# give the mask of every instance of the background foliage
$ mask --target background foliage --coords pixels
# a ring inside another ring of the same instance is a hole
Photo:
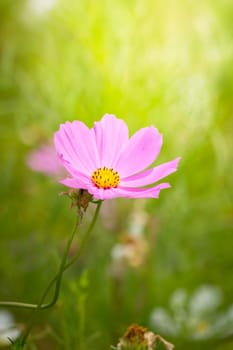
[[[132,212],[136,204],[131,200],[115,200],[109,212],[107,206],[82,258],[65,276],[60,302],[55,310],[43,314],[29,345],[30,349],[107,349],[114,344],[130,323],[138,323],[151,328],[149,320],[153,308],[159,305],[167,307],[171,295],[176,289],[184,288],[190,293],[203,284],[219,286],[224,294],[224,309],[232,304],[233,279],[232,234],[232,181],[233,43],[233,3],[229,0],[201,1],[173,0],[91,1],[61,0],[46,10],[42,3],[49,5],[51,1],[0,0],[0,48],[1,186],[0,295],[1,299],[37,301],[44,287],[56,271],[65,240],[73,225],[75,212],[70,211],[68,198],[58,196],[63,188],[53,179],[31,172],[24,161],[28,152],[47,140],[51,140],[60,123],[69,120],[80,119],[90,126],[106,112],[112,113],[126,121],[132,134],[138,128],[153,124],[164,134],[164,144],[158,163],[181,156],[180,170],[169,178],[173,188],[161,193],[160,199],[142,202],[142,210],[148,214],[145,235],[150,248],[140,267],[124,266],[123,271],[114,272],[111,250],[130,225]],[[172,340],[181,349],[205,349],[205,342],[194,342],[182,334]],[[18,323],[23,324],[29,316],[29,311],[13,310]],[[231,349],[232,343],[221,343],[219,349]],[[87,224],[90,218],[89,213],[82,226]]]

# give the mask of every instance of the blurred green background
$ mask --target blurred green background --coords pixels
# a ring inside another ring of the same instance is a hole
[[[58,195],[64,188],[53,179],[31,171],[24,162],[28,153],[44,142],[51,139],[62,121],[78,119],[90,126],[105,113],[112,113],[126,121],[132,135],[137,129],[154,124],[164,136],[164,145],[156,164],[181,156],[182,160],[178,172],[169,177],[172,188],[162,192],[158,200],[138,201],[119,199],[104,207],[101,217],[81,260],[65,274],[58,306],[53,310],[42,313],[39,324],[35,328],[27,349],[53,349],[104,350],[113,345],[131,323],[138,323],[155,331],[150,319],[153,308],[160,306],[169,310],[170,295],[181,288],[191,295],[199,286],[206,285],[219,287],[224,299],[216,312],[215,319],[233,304],[232,187],[233,41],[233,2],[229,0],[206,0],[202,1],[178,0],[119,0],[83,1],[59,0],[0,0],[0,93],[1,141],[0,164],[1,168],[0,217],[1,236],[0,243],[0,299],[37,302],[44,288],[57,270],[64,243],[72,228],[76,211],[70,211],[68,198]],[[232,341],[218,341],[226,334],[195,340],[183,330],[172,337],[165,332],[161,334],[179,349],[212,349],[218,343],[218,349],[229,350],[233,348]],[[136,251],[137,262],[119,261],[113,253],[113,247],[126,245],[128,235],[133,233],[132,223],[140,216],[144,217],[141,238],[148,249]],[[11,309],[18,323],[24,326],[30,315],[30,311]],[[85,229],[93,211],[91,207],[80,229]],[[204,328],[208,329],[215,320],[210,318]],[[197,325],[196,332],[202,332],[203,327]]]

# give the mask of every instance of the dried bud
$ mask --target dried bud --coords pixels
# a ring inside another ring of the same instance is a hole
[[[122,339],[123,339],[123,341],[127,346],[134,345],[146,345],[146,341],[145,337],[144,337],[147,331],[147,329],[138,325],[134,324],[127,329],[127,330]]]
[[[116,349],[119,350],[156,350],[156,341],[158,340],[164,345],[167,350],[173,350],[174,348],[173,344],[170,343],[165,340],[159,335],[157,335],[143,327],[134,324],[129,327],[124,335],[120,340],[118,344]]]
[[[67,195],[71,200],[71,208],[77,207],[78,211],[77,212],[81,220],[83,216],[83,215],[87,208],[90,202],[92,201],[93,197],[87,190],[79,189],[71,189],[69,190],[60,194],[63,195]]]

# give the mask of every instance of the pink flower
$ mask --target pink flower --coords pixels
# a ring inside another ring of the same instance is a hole
[[[43,144],[37,149],[29,153],[26,159],[26,162],[29,168],[34,171],[46,174],[47,175],[54,177],[61,177],[65,176],[66,171],[62,164],[62,163],[57,155],[53,145],[45,144]]]
[[[83,123],[79,121],[67,122],[61,125],[59,130],[55,134],[55,147],[60,159],[70,176],[59,182],[71,188],[85,189],[97,199],[103,200],[118,197],[141,198],[158,198],[161,189],[170,188],[170,183],[161,183],[155,186],[149,187],[144,186],[151,185],[177,170],[177,167],[180,157],[153,168],[145,170],[158,156],[162,143],[162,137],[156,128],[152,126],[141,129],[130,138],[128,136],[128,128],[124,121],[117,118],[113,115],[106,114],[99,122],[95,122],[94,128],[90,129]]]

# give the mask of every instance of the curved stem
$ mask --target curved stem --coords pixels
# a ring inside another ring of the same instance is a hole
[[[56,285],[54,295],[52,300],[50,304],[50,308],[51,307],[55,304],[57,300],[59,295],[62,278],[63,273],[66,262],[70,249],[73,240],[79,223],[79,217],[77,216],[76,222],[74,228],[70,237],[66,245],[66,246],[62,259],[57,276],[56,281]],[[38,312],[39,312],[44,301],[50,288],[52,285],[50,282],[49,285],[45,290],[38,304],[35,308],[28,326],[25,331],[23,337],[22,335],[21,344],[23,345],[25,344],[29,334],[32,328],[37,317]]]
[[[61,280],[59,283],[57,282],[55,292],[52,300],[50,303],[44,304],[43,303],[49,291],[55,282],[59,280],[60,273],[62,274],[65,270],[69,268],[79,257],[80,256],[94,226],[96,222],[100,209],[102,202],[103,201],[99,201],[97,204],[96,210],[90,225],[88,229],[84,235],[78,251],[74,257],[67,263],[65,258],[64,262],[62,258],[62,263],[61,263],[60,267],[61,268],[62,265],[62,270],[60,269],[59,270],[58,274],[51,280],[44,292],[42,296],[39,304],[36,304],[18,302],[10,301],[0,301],[0,306],[14,307],[21,308],[33,309],[37,309],[39,305],[39,309],[45,309],[49,308],[55,304],[57,300],[59,292],[60,286],[60,284]],[[72,234],[72,240],[77,227],[77,223],[74,230]],[[69,243],[71,244],[70,239],[67,244],[67,248]],[[65,253],[63,257],[64,259]],[[64,263],[65,260],[65,265]]]
[[[79,218],[77,215],[77,220],[69,240],[68,241],[66,247],[60,266],[58,273],[51,281],[45,290],[38,304],[34,310],[31,320],[22,338],[21,343],[23,347],[25,343],[37,317],[38,312],[42,309],[46,309],[51,307],[56,304],[59,295],[61,284],[63,273],[70,266],[78,259],[82,252],[85,245],[96,222],[102,202],[99,202],[97,205],[96,210],[90,225],[87,231],[84,235],[80,245],[80,247],[77,253],[74,257],[70,262],[66,263],[70,248],[76,232],[79,222]],[[50,289],[55,282],[56,282],[55,292],[53,298],[50,303],[42,305]]]
[[[85,234],[84,233],[83,239],[80,244],[80,246],[75,256],[67,263],[63,265],[63,269],[62,272],[63,272],[69,268],[80,256],[85,246],[85,245],[89,238],[91,232],[96,223],[102,202],[98,202],[93,218],[89,227]],[[40,308],[42,309],[46,309],[51,307],[52,306],[56,303],[59,292],[59,289],[57,294],[55,289],[55,292],[54,297],[50,303],[46,304],[41,304]],[[54,278],[49,284],[44,293],[44,300],[49,291],[53,284],[59,279],[58,273]]]

